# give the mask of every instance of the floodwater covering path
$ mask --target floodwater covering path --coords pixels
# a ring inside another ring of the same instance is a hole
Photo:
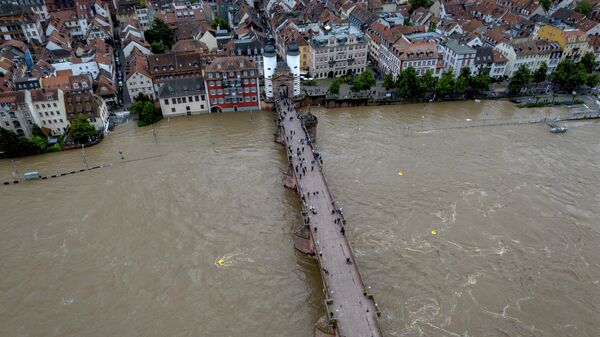
[[[377,337],[382,335],[377,320],[378,308],[365,287],[346,235],[341,212],[337,207],[329,189],[321,167],[319,155],[313,148],[307,133],[291,100],[281,99],[277,104],[278,118],[289,159],[293,167],[292,171],[297,182],[297,190],[303,201],[303,212],[309,223],[310,232],[325,288],[325,302],[329,319],[335,327],[337,334],[344,337]]]

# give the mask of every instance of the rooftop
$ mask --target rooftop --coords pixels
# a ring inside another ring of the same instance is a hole
[[[199,77],[194,77],[192,78],[187,78],[172,80],[165,81],[162,86],[158,94],[158,98],[167,98],[184,96],[191,95],[198,95],[204,93],[204,82],[203,78]]]

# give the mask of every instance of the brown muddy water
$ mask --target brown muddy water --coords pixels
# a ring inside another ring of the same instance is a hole
[[[137,128],[131,123],[121,126],[99,145],[85,150],[89,165],[114,164],[109,167],[48,180],[0,187],[0,336],[282,336],[299,337],[312,336],[312,324],[323,314],[320,281],[317,268],[293,252],[293,230],[300,222],[298,197],[281,186],[281,173],[287,165],[282,148],[273,142],[274,124],[269,111],[184,117],[161,122],[156,128],[156,140],[150,128]],[[544,124],[505,124],[567,110],[518,110],[508,102],[455,103],[319,110],[318,143],[330,187],[348,219],[348,232],[359,266],[382,311],[381,327],[385,336],[600,336],[600,122],[571,122],[566,134],[550,134]],[[76,150],[0,162],[0,181],[10,180],[14,166],[20,173],[35,170],[47,175],[83,168],[81,152]]]

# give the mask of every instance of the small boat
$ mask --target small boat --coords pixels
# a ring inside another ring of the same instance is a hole
[[[567,127],[558,125],[556,124],[550,124],[550,129],[548,130],[552,133],[564,133],[568,130]]]

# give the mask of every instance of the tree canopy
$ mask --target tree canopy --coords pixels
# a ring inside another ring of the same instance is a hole
[[[393,75],[388,73],[384,78],[384,80],[383,85],[386,90],[389,90],[395,87],[396,85],[396,84],[393,78]]]
[[[138,126],[144,126],[152,124],[157,122],[163,118],[161,111],[157,108],[152,100],[147,96],[141,93],[134,99],[134,103],[130,106],[130,112],[138,116]]]
[[[456,82],[454,74],[452,70],[448,70],[443,73],[441,77],[438,81],[436,85],[435,92],[440,96],[444,97],[453,94],[454,92]]]
[[[540,0],[540,4],[544,10],[545,11],[547,12],[549,10],[552,3],[552,0]]]
[[[168,52],[168,50],[167,46],[164,45],[162,41],[155,41],[150,44],[151,49],[151,52],[154,54],[160,54]]]
[[[586,0],[583,0],[578,2],[574,10],[584,15],[588,18],[591,18],[592,14],[593,6],[593,4]]]
[[[150,29],[146,30],[144,34],[146,40],[151,46],[155,43],[162,43],[162,45],[166,47],[167,50],[170,49],[173,44],[175,39],[173,30],[169,27],[167,23],[158,18],[155,18],[154,22]]]
[[[337,95],[339,94],[341,82],[342,82],[340,78],[335,78],[330,85],[329,90],[328,88],[328,93],[333,95]]]
[[[585,68],[588,73],[590,73],[595,70],[597,66],[596,57],[593,52],[587,52],[587,53],[583,55],[580,61],[580,62]]]
[[[522,65],[513,75],[509,83],[508,90],[509,88],[509,93],[513,94],[517,94],[521,92],[523,88],[526,88],[530,84],[532,77],[530,69],[526,65]]]
[[[412,67],[408,67],[400,72],[397,83],[398,89],[398,95],[405,99],[416,99],[421,97],[420,92],[419,79],[416,70]]]
[[[421,7],[427,8],[431,7],[432,3],[431,0],[409,0],[410,8],[411,6],[411,11],[413,11],[418,8]]]
[[[70,126],[69,132],[74,141],[78,143],[85,143],[90,141],[92,137],[96,136],[96,131],[93,125],[91,125],[86,117],[80,114],[78,117],[71,121]]]
[[[587,76],[587,73],[584,65],[580,63],[575,63],[570,60],[565,60],[560,62],[555,70],[552,75],[552,81],[557,85],[563,90],[569,92],[575,89],[575,88],[584,84]]]
[[[351,91],[356,92],[362,91],[364,90],[368,90],[376,84],[376,81],[374,76],[372,72],[368,70],[367,70],[362,73],[362,74],[355,77],[352,83],[351,87]]]
[[[29,142],[26,138],[4,128],[0,128],[0,156],[10,157],[14,157],[28,155],[33,154],[38,152],[36,145],[31,142]]]
[[[229,30],[229,26],[228,21],[218,16],[214,18],[211,24],[211,27],[214,29],[220,28],[221,29]]]
[[[532,78],[534,83],[538,84],[539,83],[545,81],[547,78],[548,67],[546,63],[547,62],[542,62],[540,66],[538,68],[533,74]]]

